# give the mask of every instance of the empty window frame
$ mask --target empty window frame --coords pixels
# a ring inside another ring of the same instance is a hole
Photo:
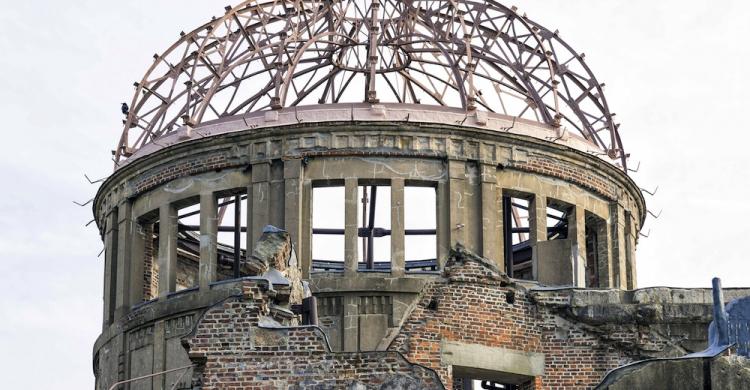
[[[221,194],[218,198],[217,225],[217,280],[226,280],[243,276],[241,269],[242,260],[247,257],[247,232],[248,228],[247,217],[247,206],[248,208],[246,189],[232,193]]]
[[[243,258],[245,258],[246,245],[247,223],[246,219],[247,195],[239,190],[229,191],[217,196],[217,240],[216,245],[217,261],[216,280],[226,280],[240,277],[240,265]],[[197,266],[200,258],[200,203],[189,207],[181,208],[178,212],[178,245],[181,250],[179,261],[184,257],[193,257]],[[180,275],[178,269],[178,285],[180,280]]]
[[[548,199],[548,203],[546,211],[547,231],[547,240],[567,239],[569,232],[569,218],[572,210],[572,206],[554,200]]]
[[[533,276],[532,263],[532,249],[529,242],[530,229],[529,220],[529,207],[530,203],[529,199],[505,195],[503,198],[503,231],[506,266],[506,271],[509,276],[513,278],[530,280]]]
[[[585,223],[586,259],[586,265],[585,269],[586,279],[586,287],[600,287],[601,279],[601,273],[600,268],[606,267],[608,259],[607,234],[607,222],[603,219],[591,213],[586,212]]]
[[[358,269],[372,271],[390,271],[391,265],[391,187],[384,185],[360,185],[358,189],[358,237],[360,241],[358,248]]]
[[[340,184],[332,186],[314,186],[312,192],[312,271],[329,271],[340,272],[344,271],[345,239],[344,233],[345,221],[345,195],[344,186]]]
[[[532,248],[529,241],[531,229],[529,208],[531,204],[531,197],[525,198],[518,196],[505,195],[503,199],[504,236],[506,267],[507,274],[514,278],[528,280],[533,279],[532,258]],[[569,230],[569,214],[572,208],[561,202],[549,201],[546,208],[546,222],[547,240],[567,239]]]
[[[177,209],[178,226],[177,237],[177,268],[175,273],[176,277],[176,291],[179,291],[198,286],[198,274],[200,254],[200,234],[198,227],[200,223],[200,203],[195,203],[195,198],[176,205]],[[195,230],[190,228],[196,226]]]
[[[437,217],[436,186],[405,186],[404,198],[405,260],[405,271],[437,271],[437,254],[436,221]]]

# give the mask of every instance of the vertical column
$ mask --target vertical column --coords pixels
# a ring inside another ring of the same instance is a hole
[[[393,276],[403,276],[405,272],[405,225],[404,220],[405,216],[404,203],[404,178],[395,178],[391,180],[391,272]]]
[[[275,160],[270,164],[269,191],[269,200],[268,207],[269,213],[268,224],[272,225],[279,228],[283,228],[285,223],[285,210],[286,202],[281,200],[285,198],[286,164],[280,160]],[[297,164],[301,166],[301,160],[295,160]]]
[[[627,288],[631,290],[637,288],[636,261],[635,263],[636,249],[636,237],[638,233],[636,228],[637,222],[630,211],[625,213],[627,223],[626,228],[626,240],[627,270]]]
[[[532,272],[534,280],[538,280],[539,274],[539,251],[538,247],[540,242],[547,240],[547,218],[546,213],[547,205],[547,201],[545,196],[536,193],[534,197],[529,203],[529,225],[530,227],[529,242],[532,248]]]
[[[358,182],[356,178],[346,178],[345,181],[345,273],[350,275],[356,273],[358,269],[358,226],[357,222],[358,196]]]
[[[300,244],[299,252],[301,260],[302,272],[302,278],[307,279],[309,278],[312,266],[312,207],[313,197],[312,182],[308,180],[303,182],[302,189],[302,198],[301,202],[302,206],[301,217],[301,235],[299,240]]]
[[[343,310],[343,346],[342,350],[346,352],[353,352],[359,350],[359,296],[352,294],[348,294],[343,296]]]
[[[208,290],[211,283],[217,281],[217,245],[218,223],[218,208],[216,196],[211,192],[200,194],[200,245],[199,274],[198,274],[200,290],[204,291]]]
[[[118,240],[116,274],[116,282],[115,319],[120,318],[128,312],[131,305],[131,297],[130,290],[131,286],[130,279],[138,276],[131,274],[132,269],[131,264],[134,260],[132,257],[132,244],[134,227],[135,223],[132,219],[132,210],[131,203],[126,200],[119,205],[118,210]]]
[[[598,263],[597,265],[599,272],[599,283],[600,287],[615,287],[613,273],[614,275],[612,260],[612,247],[610,243],[611,230],[609,221],[601,220],[596,226]]]
[[[155,323],[153,329],[153,368],[152,373],[162,372],[166,370],[166,360],[167,354],[165,320],[160,320]],[[158,375],[150,379],[152,380],[152,390],[162,390],[166,388],[166,375]]]
[[[438,269],[442,269],[448,258],[450,250],[451,240],[450,214],[449,199],[449,184],[445,181],[441,181],[437,183],[436,194],[436,249]]]
[[[252,250],[259,239],[265,226],[270,223],[270,186],[269,182],[270,178],[270,164],[265,162],[252,165],[251,176],[251,184],[248,190],[248,211],[247,256],[251,254]]]
[[[497,228],[500,235],[500,239],[496,247],[500,269],[504,270],[509,277],[513,277],[512,250],[512,237],[511,228],[512,230],[511,215],[510,198],[505,198],[504,189],[512,187],[510,174],[506,171],[500,170],[496,170],[496,182],[498,201],[498,219]]]
[[[176,273],[177,251],[177,209],[171,204],[161,205],[159,212],[159,252],[158,256],[159,272],[159,299],[165,298],[171,292],[176,291]]]
[[[454,160],[448,160],[449,188],[449,214],[450,244],[452,248],[459,244],[465,245],[466,241],[466,231],[465,210],[466,206],[465,191],[465,185],[466,169],[464,161]]]
[[[626,257],[625,233],[626,229],[625,222],[625,215],[624,208],[619,204],[614,202],[610,204],[610,245],[612,256],[610,257],[612,265],[614,287],[623,289],[627,288]]]
[[[130,275],[129,280],[130,285],[129,290],[130,296],[128,302],[131,307],[136,304],[143,301],[144,297],[144,280],[146,248],[146,240],[152,240],[151,232],[147,234],[146,229],[140,224],[135,216],[131,216],[131,225],[132,231],[130,244],[131,248],[130,258],[131,258],[129,270]]]
[[[301,160],[296,159],[284,161],[284,229],[289,232],[295,252],[299,255],[301,247],[301,231],[302,209],[300,199],[302,192],[302,177],[303,173]]]
[[[482,253],[483,257],[494,260],[499,269],[503,269],[503,255],[499,247],[501,240],[501,208],[498,202],[497,181],[497,170],[494,165],[484,164],[480,164],[481,184],[481,205],[482,229]]]
[[[117,266],[118,215],[118,211],[115,206],[106,218],[105,227],[105,262],[104,266],[103,319],[103,328],[105,329],[114,321],[114,312],[116,296],[117,282],[116,278]]]
[[[577,205],[573,206],[568,214],[568,238],[571,242],[571,267],[573,278],[572,277],[573,284],[577,287],[586,287],[586,264],[587,260],[586,255],[585,220],[585,211],[583,207]]]

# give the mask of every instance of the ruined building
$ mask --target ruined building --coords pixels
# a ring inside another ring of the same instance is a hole
[[[581,54],[554,32],[494,1],[245,1],[178,39],[165,53],[156,55],[124,111],[124,130],[114,152],[115,172],[99,187],[93,211],[105,244],[103,329],[92,350],[97,389],[581,389],[596,387],[610,370],[649,358],[673,358],[705,349],[712,308],[710,290],[655,288],[636,290],[636,245],[647,211],[641,191],[627,173],[628,156],[600,85]],[[609,374],[606,386],[616,390],[618,375]],[[748,294],[743,290],[725,290],[728,299]]]

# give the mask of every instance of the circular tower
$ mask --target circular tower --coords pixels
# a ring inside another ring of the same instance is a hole
[[[627,155],[601,87],[580,54],[553,32],[495,1],[246,1],[187,34],[158,56],[136,86],[114,154],[115,172],[100,186],[93,210],[105,244],[105,271],[103,331],[94,349],[98,388],[124,381],[121,388],[191,388],[201,386],[200,371],[184,345],[206,311],[257,284],[275,292],[268,309],[285,327],[312,323],[325,334],[331,351],[387,351],[426,285],[445,276],[456,252],[477,257],[514,285],[635,289],[635,247],[646,209],[639,189],[627,175]],[[260,260],[274,250],[273,241],[288,238],[291,247],[278,268]],[[279,286],[297,283],[287,295]]]

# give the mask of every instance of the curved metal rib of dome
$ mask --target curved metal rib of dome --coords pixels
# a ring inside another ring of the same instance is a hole
[[[626,155],[599,83],[578,53],[552,32],[494,1],[302,0],[301,1],[246,1],[190,33],[185,34],[163,54],[154,56],[154,62],[136,88],[120,141],[115,152],[115,161],[126,158],[143,146],[186,125],[194,126],[208,120],[259,111],[314,104],[379,102],[440,105],[471,110],[482,110],[532,120],[579,133],[626,169]]]

